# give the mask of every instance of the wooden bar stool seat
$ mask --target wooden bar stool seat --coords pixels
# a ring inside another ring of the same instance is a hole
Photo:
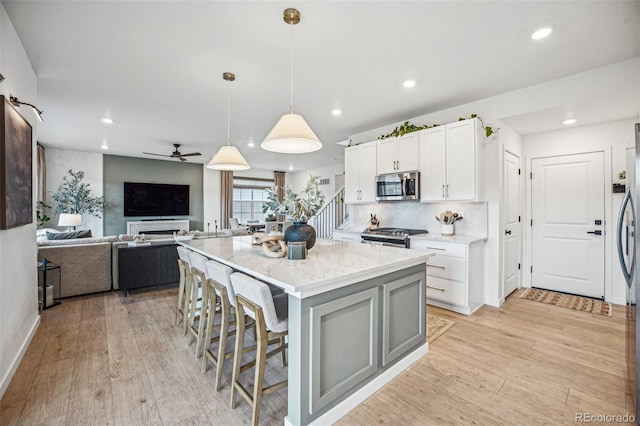
[[[182,322],[183,330],[183,334],[187,334],[188,317],[190,300],[191,284],[192,276],[189,256],[190,250],[182,246],[178,246],[177,250],[179,257],[178,261],[179,273],[179,283],[176,313],[176,327]]]
[[[287,380],[263,388],[266,362],[267,358],[280,353],[282,357],[282,365],[286,366],[286,353],[287,345],[284,341],[288,331],[288,295],[284,293],[273,295],[268,285],[241,273],[232,273],[231,278],[232,287],[236,295],[236,337],[233,370],[230,407],[235,409],[237,392],[252,406],[252,424],[257,425],[259,420],[261,401],[263,396],[281,389],[287,386]],[[244,348],[245,326],[245,314],[255,320],[256,336],[256,358],[242,366],[242,355],[251,349]],[[240,382],[240,374],[255,366],[253,393],[250,393]],[[268,351],[268,345],[278,344],[278,348]]]
[[[233,357],[233,351],[227,353],[227,340],[229,336],[234,334],[236,330],[230,331],[230,326],[235,324],[234,312],[235,300],[235,294],[232,287],[230,279],[233,270],[229,267],[213,260],[208,260],[206,265],[208,292],[208,302],[209,306],[220,305],[220,325],[215,324],[216,315],[208,315],[204,340],[204,348],[202,364],[202,373],[206,372],[209,360],[216,368],[215,390],[220,391],[221,375],[223,369],[225,360]],[[218,342],[217,352],[211,348],[211,344]],[[219,328],[219,335],[213,338],[213,330]]]
[[[214,298],[214,304],[210,306],[209,301],[208,288],[206,276],[206,266],[207,258],[195,252],[190,252],[190,257],[192,277],[191,294],[191,300],[196,302],[191,304],[189,316],[189,324],[188,329],[190,346],[193,337],[196,337],[195,355],[199,359],[202,354],[201,348],[204,340],[205,325],[208,315],[215,315],[217,308]]]

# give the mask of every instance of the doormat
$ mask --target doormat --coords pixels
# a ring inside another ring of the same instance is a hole
[[[533,288],[529,288],[519,297],[529,300],[562,307],[579,311],[612,317],[612,307],[611,303],[589,298],[539,289]]]
[[[427,314],[427,342],[430,343],[450,329],[456,322],[449,320],[433,315]]]

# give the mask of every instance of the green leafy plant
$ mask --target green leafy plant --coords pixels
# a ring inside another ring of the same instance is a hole
[[[282,202],[278,201],[277,186],[266,190],[267,194],[267,199],[263,204],[263,213],[271,212],[277,214],[284,214],[288,216],[295,222],[306,222],[318,212],[323,205],[325,200],[325,195],[319,189],[319,176],[310,176],[305,188],[300,195],[294,193],[292,189],[288,186],[283,187],[284,191],[284,196]]]
[[[51,197],[57,204],[56,209],[56,213],[64,213],[81,214],[86,213],[100,218],[103,211],[107,204],[103,196],[98,197],[92,196],[89,184],[81,182],[84,178],[84,171],[79,171],[75,172],[70,168],[67,176],[63,177],[63,181],[55,192],[51,192]]]
[[[51,206],[47,204],[42,201],[38,201],[37,204],[36,210],[37,222],[37,227],[38,229],[42,227],[47,222],[51,220],[51,216],[50,218],[44,211],[46,209],[51,208]]]
[[[409,121],[406,121],[399,126],[398,126],[391,132],[388,134],[379,136],[378,139],[382,140],[393,137],[400,137],[406,134],[426,129],[440,126],[440,124],[426,125],[418,125],[410,124]],[[493,128],[490,126],[485,126],[483,122],[477,114],[471,114],[469,118],[460,117],[457,121],[463,121],[469,119],[478,118],[485,132],[486,137],[489,137],[493,134],[497,132],[500,128]]]
[[[399,137],[409,133],[429,128],[439,126],[435,125],[430,126],[426,125],[421,125],[423,126],[411,124],[410,125],[409,121],[405,121],[405,122],[393,129],[393,131],[388,134],[379,136],[378,139],[383,140],[392,137]]]
[[[485,134],[487,138],[489,137],[494,133],[501,129],[497,128],[494,129],[494,128],[490,126],[485,126],[481,118],[475,114],[471,114],[469,118],[470,119],[477,118],[480,122],[483,129],[485,130]],[[458,121],[462,121],[466,120],[466,118],[460,117]]]

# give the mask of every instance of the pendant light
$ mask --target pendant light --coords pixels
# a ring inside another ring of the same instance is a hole
[[[272,129],[261,144],[261,147],[266,150],[281,153],[306,153],[315,151],[322,148],[322,144],[318,138],[302,116],[293,113],[293,25],[300,23],[300,13],[297,9],[289,8],[284,11],[283,19],[291,28],[291,47],[290,70],[290,110],[289,114],[284,114]]]
[[[246,170],[250,168],[250,166],[235,146],[230,146],[230,98],[228,94],[227,99],[227,126],[228,130],[227,135],[227,145],[220,148],[207,165],[207,168],[218,170],[232,171],[239,170]],[[222,74],[225,81],[235,81],[235,75],[230,72],[226,72]]]

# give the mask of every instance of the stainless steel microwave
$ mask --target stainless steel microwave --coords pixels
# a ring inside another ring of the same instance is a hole
[[[380,175],[376,176],[376,184],[377,188],[376,201],[396,201],[419,200],[420,196],[419,185],[419,172],[415,171],[413,172],[399,173],[395,173]]]

